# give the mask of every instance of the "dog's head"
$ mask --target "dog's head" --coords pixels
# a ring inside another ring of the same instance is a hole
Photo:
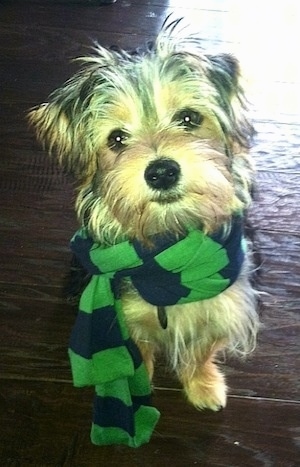
[[[252,170],[247,153],[253,130],[246,118],[243,93],[239,81],[239,65],[232,55],[209,55],[204,53],[195,37],[177,40],[173,23],[164,27],[154,44],[144,52],[131,54],[96,46],[94,55],[84,58],[84,68],[49,97],[49,101],[30,112],[30,121],[36,128],[38,137],[49,150],[56,153],[61,163],[75,175],[79,183],[77,206],[78,215],[93,237],[99,241],[112,243],[122,238],[137,238],[145,242],[154,234],[168,231],[181,232],[188,227],[198,227],[209,233],[230,220],[232,215],[244,209],[248,204]]]

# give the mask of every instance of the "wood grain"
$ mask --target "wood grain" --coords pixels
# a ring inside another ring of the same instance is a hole
[[[6,429],[1,432],[3,444],[1,461],[3,465],[35,465],[84,466],[105,465],[114,466],[119,464],[130,467],[134,465],[161,466],[163,462],[171,462],[174,466],[211,465],[222,466],[261,465],[273,465],[296,466],[295,447],[299,441],[299,427],[300,405],[293,402],[282,402],[262,399],[230,398],[226,410],[216,414],[195,411],[187,405],[179,391],[156,390],[153,402],[161,412],[161,418],[157,426],[151,443],[133,451],[125,447],[98,447],[91,445],[89,438],[90,422],[89,416],[91,411],[90,402],[93,393],[88,389],[77,391],[70,384],[60,383],[23,381],[22,385],[15,381],[7,381],[1,387],[1,420]],[[16,437],[16,433],[23,433],[22,437]],[[290,414],[287,421],[286,413]]]

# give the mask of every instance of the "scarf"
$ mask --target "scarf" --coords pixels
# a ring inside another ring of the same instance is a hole
[[[149,441],[160,414],[151,404],[151,387],[147,372],[138,349],[130,337],[125,322],[119,294],[121,280],[128,277],[141,296],[148,302],[159,307],[181,304],[212,298],[222,292],[234,282],[239,274],[244,257],[244,247],[241,218],[237,217],[233,219],[230,233],[225,236],[222,232],[209,236],[198,230],[192,230],[180,238],[162,235],[154,237],[154,247],[148,250],[137,241],[125,241],[112,246],[105,246],[94,242],[88,235],[85,229],[80,229],[71,240],[71,248],[84,267],[92,276],[81,297],[78,314],[71,334],[69,352],[74,385],[80,387],[91,385],[95,386],[94,412],[91,433],[92,442],[98,445],[123,444],[133,447],[137,447]]]

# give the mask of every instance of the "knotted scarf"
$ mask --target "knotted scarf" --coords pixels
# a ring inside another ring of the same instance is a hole
[[[94,242],[83,228],[74,235],[71,244],[71,248],[84,267],[91,275],[91,279],[81,297],[78,315],[71,334],[69,351],[74,385],[78,387],[95,385],[94,411],[91,438],[92,442],[99,445],[116,444],[125,444],[131,447],[137,447],[149,441],[160,414],[151,404],[150,396],[151,388],[147,372],[138,349],[130,337],[125,322],[119,292],[122,278],[130,279],[142,298],[155,306],[167,306],[208,299],[217,295],[231,285],[236,279],[240,271],[244,256],[244,247],[241,218],[237,217],[233,219],[230,232],[226,235],[221,231],[211,237],[198,230],[191,230],[179,239],[171,236],[161,235],[153,238],[154,247],[148,250],[137,241],[125,241],[112,246],[105,246]]]

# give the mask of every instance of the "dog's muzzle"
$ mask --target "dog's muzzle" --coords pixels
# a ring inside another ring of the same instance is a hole
[[[158,190],[167,190],[174,187],[178,182],[181,173],[179,164],[175,161],[171,159],[165,158],[161,158],[150,163],[145,170],[144,177],[149,187]]]

